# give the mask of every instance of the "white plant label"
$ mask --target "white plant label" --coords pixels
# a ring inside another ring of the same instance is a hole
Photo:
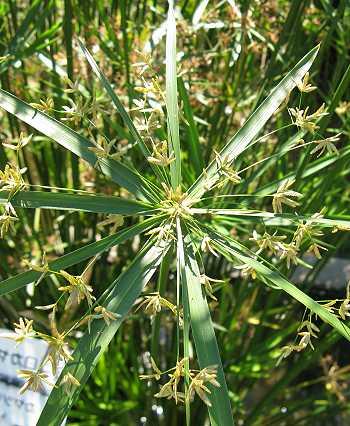
[[[39,392],[34,392],[28,389],[22,396],[19,391],[25,381],[18,377],[17,371],[21,369],[30,370],[36,370],[45,356],[48,348],[48,344],[44,340],[29,338],[17,345],[13,340],[3,338],[2,335],[16,334],[4,329],[0,329],[0,425],[13,426],[35,426],[51,390],[51,387],[45,384],[43,389]],[[58,375],[54,378],[48,365],[43,371],[48,374],[48,381],[54,384],[57,379]],[[58,373],[59,374],[63,366],[61,364]]]

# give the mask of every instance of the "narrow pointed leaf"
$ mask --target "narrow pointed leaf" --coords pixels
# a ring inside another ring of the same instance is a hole
[[[166,98],[167,118],[168,134],[169,154],[175,156],[175,161],[170,164],[171,180],[173,188],[177,188],[181,182],[181,155],[179,133],[178,97],[177,94],[177,76],[176,53],[176,24],[173,6],[173,2],[169,1],[168,17],[167,22],[166,53]]]
[[[265,211],[242,209],[197,209],[195,208],[190,210],[196,214],[209,214],[214,217],[230,217],[239,219],[243,219],[248,222],[248,221],[261,223],[261,219],[265,224],[270,225],[281,226],[285,225],[286,226],[293,224],[297,224],[302,221],[312,220],[313,223],[321,225],[325,227],[343,227],[350,230],[350,218],[346,217],[333,218],[317,217],[312,218],[312,215],[299,215],[284,213],[276,213]]]
[[[136,141],[141,151],[146,159],[152,155],[134,124],[130,116],[124,107],[122,103],[107,79],[98,66],[94,59],[90,53],[80,40],[78,38],[79,45],[83,53],[97,77],[98,77],[102,85],[110,97],[115,107],[119,113],[125,125],[129,130],[131,135],[132,141]],[[164,175],[159,167],[151,164],[151,166],[155,173],[162,182],[164,179]],[[114,127],[118,128],[119,135],[121,135],[126,132],[117,123],[113,123]],[[128,133],[127,138],[130,139],[130,135]]]
[[[338,319],[335,315],[331,313],[324,307],[318,303],[297,287],[289,281],[283,277],[276,271],[270,269],[261,263],[249,257],[239,255],[240,260],[255,269],[255,270],[269,281],[283,290],[305,306],[312,312],[318,316],[325,322],[329,324],[348,340],[350,341],[350,329],[346,324]]]
[[[217,247],[223,254],[226,252],[230,253],[233,257],[241,262],[250,266],[259,274],[272,284],[283,290],[305,306],[312,312],[321,318],[325,322],[329,324],[348,340],[350,341],[350,329],[346,324],[338,319],[336,315],[333,314],[320,304],[314,300],[284,277],[275,269],[271,268],[249,256],[246,255],[239,250],[240,242],[234,241],[229,237],[225,237],[212,230],[210,238],[217,243]]]
[[[319,50],[319,46],[317,46],[301,59],[297,65],[287,74],[271,93],[249,117],[237,133],[230,139],[226,145],[220,152],[220,156],[226,159],[227,163],[232,163],[236,157],[244,151],[259,133],[269,119],[278,108],[290,92],[303,77],[310,68]],[[206,171],[206,176],[202,174],[192,186],[189,191],[190,196],[194,199],[200,198],[206,190],[208,183],[212,186],[218,181],[220,176],[218,172],[219,168],[217,163],[214,159],[208,167]]]
[[[208,397],[212,405],[209,409],[209,413],[212,426],[233,426],[233,420],[231,406],[222,364],[214,330],[206,297],[203,295],[202,286],[200,282],[200,272],[190,240],[186,239],[182,243],[180,234],[179,242],[183,245],[183,270],[182,274],[184,289],[188,293],[189,310],[192,332],[196,349],[197,358],[201,369],[211,366],[217,366],[217,380],[220,384],[220,387],[208,385],[211,392]]]
[[[92,322],[90,334],[88,330],[80,340],[78,345],[73,354],[74,359],[65,366],[58,380],[58,385],[61,381],[66,373],[70,373],[80,382],[80,386],[75,387],[68,396],[61,386],[53,388],[40,417],[37,426],[52,426],[60,424],[67,415],[71,407],[77,399],[82,387],[89,377],[96,365],[100,357],[107,347],[124,319],[132,307],[135,301],[153,275],[165,254],[168,247],[153,245],[151,248],[147,247],[137,256],[129,268],[121,274],[113,284],[112,288],[103,304],[108,310],[119,315],[119,317],[108,325],[102,320],[96,320]]]
[[[38,191],[21,191],[11,198],[11,203],[14,207],[29,208],[38,208],[77,211],[81,211],[97,213],[131,215],[142,215],[152,211],[152,207],[146,204],[139,202],[116,197],[100,195],[97,196],[84,194],[80,195],[61,193]],[[0,192],[0,205],[4,205],[8,200],[8,192]]]
[[[114,91],[112,87],[100,69],[92,56],[82,42],[78,39],[79,46],[94,72],[99,79],[101,83],[110,97],[114,105],[121,116],[124,123],[128,128],[133,138],[139,145],[143,154],[147,157],[151,155],[147,147],[144,143],[142,138],[136,128],[134,124],[119,98]]]
[[[90,141],[67,126],[42,112],[37,110],[8,92],[0,89],[0,106],[7,111],[45,135],[58,143],[95,167],[98,163],[103,173],[121,186],[142,199],[156,200],[157,196],[149,188],[146,180],[135,172],[116,160],[100,158],[98,162],[96,155],[88,149],[95,147]]]
[[[73,251],[49,263],[50,270],[55,271],[63,270],[101,253],[149,229],[157,223],[157,219],[152,218],[143,222],[109,236]],[[20,289],[33,282],[39,279],[42,273],[31,270],[19,274],[13,277],[4,280],[0,282],[0,296],[1,296]]]

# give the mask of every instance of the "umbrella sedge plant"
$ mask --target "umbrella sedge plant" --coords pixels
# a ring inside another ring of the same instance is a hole
[[[301,150],[308,151],[310,155],[338,156],[337,143],[341,135],[327,136],[322,121],[327,114],[325,104],[311,112],[306,102],[308,94],[316,89],[309,81],[309,71],[318,53],[318,45],[305,55],[251,114],[236,134],[232,136],[220,151],[214,151],[211,160],[189,185],[184,177],[193,160],[196,168],[203,160],[183,155],[180,127],[194,125],[186,120],[181,108],[189,109],[185,82],[179,77],[176,50],[176,26],[173,5],[169,2],[166,42],[166,67],[165,90],[153,70],[149,58],[145,57],[138,63],[140,84],[135,90],[139,95],[128,111],[85,46],[79,41],[82,52],[124,123],[133,141],[133,149],[138,149],[143,156],[144,162],[153,172],[154,178],[141,174],[133,164],[123,162],[123,153],[116,150],[112,141],[95,142],[63,123],[78,124],[95,111],[96,103],[79,102],[79,86],[68,80],[71,92],[75,92],[75,100],[59,112],[63,119],[57,120],[49,116],[55,107],[51,98],[29,105],[5,90],[0,89],[0,107],[67,149],[132,195],[121,197],[87,194],[82,191],[72,194],[61,191],[33,191],[25,179],[26,169],[19,167],[18,153],[33,141],[22,135],[17,144],[7,144],[6,148],[15,152],[15,157],[0,173],[0,202],[4,209],[0,217],[1,237],[6,237],[20,220],[19,210],[26,208],[57,209],[108,214],[107,219],[100,225],[112,225],[112,234],[49,263],[44,256],[41,264],[28,263],[28,271],[0,282],[0,296],[15,291],[33,282],[43,286],[43,278],[52,274],[60,283],[57,299],[48,305],[36,307],[49,313],[52,335],[36,331],[34,322],[23,317],[15,325],[16,343],[33,336],[48,341],[49,351],[37,371],[23,370],[18,373],[24,382],[21,392],[52,384],[52,390],[37,425],[59,425],[67,415],[102,354],[137,301],[142,298],[137,308],[152,316],[157,330],[159,311],[167,308],[172,314],[176,329],[176,364],[162,369],[152,357],[149,371],[139,379],[160,383],[155,397],[173,399],[175,404],[184,404],[187,424],[191,424],[191,401],[199,397],[207,407],[211,425],[234,425],[229,391],[211,316],[208,300],[216,300],[215,289],[222,282],[207,275],[203,257],[223,257],[246,276],[274,289],[285,292],[305,306],[305,317],[301,323],[294,343],[281,348],[278,364],[294,351],[313,350],[319,329],[316,323],[320,319],[331,326],[346,339],[350,340],[350,331],[345,322],[350,313],[349,290],[342,300],[317,302],[286,278],[282,271],[303,262],[302,255],[306,250],[319,258],[327,247],[320,241],[325,230],[347,232],[350,228],[350,221],[327,218],[324,211],[301,214],[296,213],[304,195],[296,188],[304,171],[292,171],[273,184],[249,194],[245,180],[247,172],[265,163],[271,165],[284,155]],[[97,299],[86,277],[101,253],[140,234],[148,239],[133,261]],[[285,125],[295,129],[295,137],[277,153],[241,168],[236,167],[246,151],[265,141],[274,132],[261,136],[264,126],[271,117],[287,107],[291,121]],[[143,294],[144,289],[158,270],[161,280],[167,279],[164,271],[174,267],[176,271],[176,300],[168,300],[160,287],[157,292]],[[58,330],[56,316],[61,306],[66,313],[81,304],[86,304],[86,314],[72,323],[68,329]],[[227,232],[221,224],[226,222],[253,230],[248,246]],[[63,359],[66,364],[56,384],[49,383],[42,369],[46,363],[56,372],[58,362]],[[252,201],[254,196],[267,198],[271,207],[267,210],[243,208],[238,200]],[[83,326],[85,330],[74,351],[68,350],[68,337]],[[87,267],[77,276],[70,275],[65,269],[88,259]],[[137,216],[142,219],[138,224],[123,228],[124,217]],[[295,91],[299,92],[297,105],[289,106],[289,100]],[[201,152],[197,138],[191,140],[193,152]],[[283,234],[267,231],[273,226],[286,230]]]

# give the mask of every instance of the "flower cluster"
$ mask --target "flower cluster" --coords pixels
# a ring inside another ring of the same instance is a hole
[[[214,366],[210,366],[206,367],[201,370],[196,370],[188,369],[187,373],[185,365],[188,361],[187,357],[177,361],[176,366],[166,371],[162,372],[158,367],[152,357],[151,359],[151,365],[153,370],[153,374],[143,375],[139,376],[143,380],[147,380],[154,379],[159,381],[163,375],[167,375],[169,379],[155,395],[158,398],[175,399],[176,404],[185,402],[185,400],[192,402],[196,393],[207,406],[211,407],[210,397],[211,391],[208,385],[216,387],[220,387],[220,384],[217,380],[217,368]],[[189,379],[189,385],[184,392],[178,390],[181,380],[185,378]]]
[[[280,356],[277,362],[277,365],[284,359],[290,355],[293,351],[299,352],[303,350],[309,345],[314,351],[314,347],[311,339],[312,337],[317,338],[317,334],[316,333],[320,331],[318,327],[312,322],[311,314],[308,320],[302,322],[298,329],[298,336],[300,336],[300,340],[298,343],[294,344],[287,345],[281,348],[280,352]]]
[[[14,223],[19,220],[15,211],[10,202],[7,202],[4,207],[4,211],[0,216],[0,238],[4,238],[7,233],[10,229],[14,230]]]
[[[52,112],[54,109],[54,102],[52,98],[53,97],[48,97],[48,98],[44,100],[42,99],[39,100],[39,103],[30,103],[29,105],[38,110],[43,112],[48,113]]]
[[[292,118],[292,122],[299,128],[303,130],[307,131],[313,134],[320,127],[316,123],[320,118],[328,114],[326,111],[325,104],[323,104],[312,114],[308,114],[309,107],[306,107],[304,111],[297,107],[295,108],[289,108],[288,110]]]
[[[119,314],[112,312],[106,307],[98,304],[94,305],[95,298],[92,294],[93,289],[87,282],[86,276],[88,271],[94,263],[95,258],[90,262],[82,274],[78,276],[74,276],[63,270],[57,272],[51,269],[44,255],[41,265],[27,262],[33,271],[41,273],[40,280],[48,274],[53,274],[67,281],[67,285],[58,288],[63,294],[57,301],[51,304],[43,306],[35,306],[36,310],[51,311],[49,315],[51,335],[33,329],[33,321],[26,318],[19,318],[19,322],[14,324],[14,333],[2,333],[0,337],[12,340],[18,345],[22,343],[29,338],[39,338],[47,342],[48,346],[47,351],[37,370],[19,370],[18,376],[26,381],[19,392],[23,393],[29,389],[36,391],[40,390],[45,385],[55,386],[49,381],[47,371],[43,368],[48,364],[53,375],[56,375],[60,361],[66,362],[73,360],[68,342],[70,334],[84,323],[88,323],[88,331],[93,320],[102,320],[108,325],[119,318]],[[65,311],[69,318],[80,303],[85,299],[91,312],[81,320],[74,323],[69,323],[69,327],[63,331],[59,331],[56,319],[56,317],[64,293],[70,294],[64,306]],[[66,373],[62,378],[60,384],[67,393],[71,392],[72,387],[80,385],[79,381],[70,373]]]
[[[281,348],[280,352],[280,356],[277,362],[277,365],[285,358],[289,356],[293,352],[299,352],[310,346],[313,351],[314,349],[312,338],[318,338],[317,333],[320,331],[316,324],[313,321],[313,315],[310,313],[307,320],[302,321],[302,322],[298,328],[298,336],[300,336],[300,339],[298,343],[290,344],[285,346]],[[343,320],[350,316],[350,281],[349,281],[346,288],[346,298],[342,300],[337,299],[323,302],[320,302],[323,307],[332,314],[338,314],[337,316]],[[340,301],[341,303],[338,308],[336,306]]]
[[[174,155],[169,149],[169,144],[167,140],[159,139],[156,131],[163,127],[164,119],[165,96],[160,83],[157,73],[153,67],[151,62],[151,58],[146,54],[138,52],[141,60],[134,64],[136,84],[135,91],[141,95],[140,99],[134,99],[133,103],[134,105],[131,111],[135,113],[135,124],[136,128],[146,143],[150,143],[151,153],[147,158],[148,162],[160,167],[168,167],[175,159]]]
[[[166,167],[170,165],[175,159],[174,155],[172,152],[169,156],[168,151],[168,145],[166,140],[160,141],[155,143],[152,139],[152,155],[146,158],[152,164],[154,164],[161,167]]]
[[[237,172],[232,168],[228,156],[222,157],[221,157],[219,153],[215,152],[215,159],[220,179],[217,185],[219,189],[220,188],[229,182],[234,185],[239,183],[241,182],[241,178]]]
[[[18,139],[11,142],[3,142],[2,144],[4,147],[14,151],[17,152],[17,153],[27,145],[29,144],[32,139],[33,135],[31,133],[29,136],[25,136],[25,135],[22,131]]]
[[[206,294],[211,298],[216,301],[217,301],[217,298],[214,296],[213,291],[212,283],[217,284],[226,282],[224,280],[220,280],[211,278],[207,276],[204,274],[203,273],[200,277],[200,282],[204,287]]]
[[[5,191],[9,191],[8,199],[10,200],[17,192],[25,189],[26,185],[23,179],[22,175],[26,169],[19,169],[16,165],[6,164],[4,171],[0,171],[0,188]]]
[[[338,150],[334,144],[334,142],[335,142],[339,141],[341,133],[339,133],[335,135],[334,136],[323,139],[313,141],[316,145],[316,146],[311,152],[311,154],[318,153],[317,157],[319,157],[326,151],[331,154],[339,155],[339,154]]]
[[[348,377],[350,366],[340,367],[332,358],[329,354],[321,359],[321,363],[324,373],[325,389],[336,396],[340,402],[346,402],[347,400],[345,391],[348,387]]]
[[[177,309],[175,305],[174,305],[168,300],[160,296],[159,292],[154,292],[144,297],[144,300],[139,304],[138,309],[143,308],[146,313],[151,316],[153,316],[160,312],[162,308],[166,308],[169,309],[175,316],[177,313]]]
[[[256,231],[253,231],[253,237],[249,239],[254,242],[258,246],[257,255],[266,250],[271,255],[279,256],[281,260],[286,260],[288,270],[292,264],[297,265],[299,262],[298,254],[301,249],[302,245],[307,244],[307,252],[313,253],[316,258],[320,259],[321,255],[320,250],[327,250],[319,241],[319,237],[323,236],[323,232],[319,228],[318,222],[323,217],[321,211],[320,213],[316,213],[306,220],[300,220],[290,242],[285,242],[287,237],[276,235],[276,232],[272,235],[265,231],[263,235],[259,235]]]
[[[302,197],[301,193],[294,191],[290,189],[294,183],[294,179],[288,179],[281,184],[278,188],[276,193],[273,195],[273,199],[272,204],[274,213],[282,213],[282,204],[285,204],[293,208],[297,207],[300,204],[292,198],[296,198],[297,199]]]
[[[93,290],[91,286],[87,284],[83,276],[74,276],[70,274],[65,271],[61,270],[60,275],[68,281],[68,285],[59,287],[58,290],[64,292],[68,292],[69,296],[68,300],[66,304],[66,308],[67,310],[74,305],[79,304],[82,300],[86,299],[89,306],[91,307],[95,299],[95,297],[91,294]]]

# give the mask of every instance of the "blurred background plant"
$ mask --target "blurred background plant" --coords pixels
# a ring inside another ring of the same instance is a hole
[[[306,99],[310,115],[324,102],[329,113],[319,121],[320,131],[332,136],[343,133],[335,151],[319,156],[312,145],[282,154],[296,144],[306,143],[291,125],[288,108],[281,109],[265,127],[264,133],[280,129],[244,153],[234,165],[240,170],[268,156],[272,157],[249,172],[235,190],[236,194],[249,194],[237,200],[237,207],[271,211],[271,198],[265,196],[286,176],[295,181],[293,188],[304,194],[298,214],[316,213],[326,206],[327,218],[348,219],[350,154],[349,142],[350,120],[349,83],[350,6],[346,0],[206,1],[183,0],[176,3],[180,107],[183,114],[180,132],[184,141],[182,155],[189,160],[183,172],[184,181],[190,183],[201,173],[204,164],[224,145],[226,136],[235,134],[249,114],[288,70],[313,47],[321,42],[320,51],[310,72],[310,83],[319,89]],[[72,0],[18,1],[0,1],[0,75],[1,87],[66,123],[96,143],[96,150],[114,140],[111,155],[140,166],[139,171],[154,179],[138,151],[132,149],[133,140],[79,50],[77,36],[82,39],[124,103],[140,119],[139,129],[146,124],[142,120],[141,94],[146,94],[156,116],[164,100],[158,88],[163,86],[167,3],[154,0],[134,1]],[[327,325],[322,325],[313,349],[295,352],[276,366],[281,348],[293,341],[304,316],[303,307],[282,292],[259,285],[259,279],[233,270],[224,257],[204,257],[206,275],[226,281],[213,284],[212,313],[235,416],[239,424],[279,425],[300,424],[348,424],[349,366],[345,341]],[[150,351],[161,366],[176,365],[176,330],[170,318],[171,310],[161,312],[162,324],[135,308],[102,357],[70,414],[69,425],[185,424],[184,410],[170,401],[155,398],[156,385],[138,378],[150,369]],[[109,234],[111,225],[99,226],[106,216],[80,212],[35,209],[18,211],[19,221],[13,224],[16,231],[0,241],[0,280],[26,270],[24,259],[40,263],[44,252],[49,261]],[[35,188],[71,188],[110,195],[125,195],[124,191],[65,151],[12,116],[0,110],[0,170],[16,155],[20,167],[27,167],[26,180]],[[44,279],[46,286],[30,286],[0,298],[0,326],[10,328],[20,315],[35,320],[45,331],[51,328],[46,314],[33,308],[53,303],[57,286],[54,275]],[[317,300],[345,299],[346,280],[341,287],[321,285],[320,272],[335,257],[349,258],[349,234],[333,228],[322,236],[322,258],[312,258],[314,267],[303,271],[301,288]],[[140,247],[141,239],[135,238],[103,254],[89,272],[97,296],[132,259]],[[215,218],[217,229],[249,244],[255,228],[263,233],[265,229],[259,220],[252,226],[226,216]],[[171,265],[165,291],[169,300],[176,300],[174,265]],[[206,414],[201,401],[194,400],[191,411],[198,424],[205,424]],[[280,267],[284,275],[296,277],[296,264]],[[78,276],[85,265],[76,265],[68,271]],[[138,219],[125,218],[128,224],[137,223]],[[155,282],[146,289],[157,291]],[[291,102],[298,99],[293,91]]]

